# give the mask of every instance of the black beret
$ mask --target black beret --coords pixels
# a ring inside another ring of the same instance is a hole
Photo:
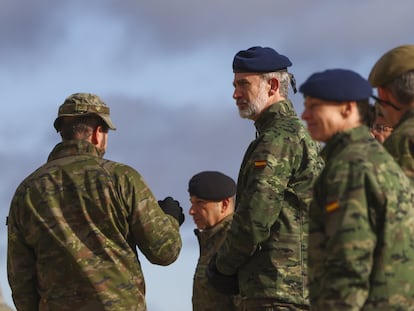
[[[322,72],[318,72],[313,74],[300,86],[299,91],[305,96],[309,96],[326,100],[341,102],[344,101],[356,101],[370,98],[372,94],[372,88],[369,82],[356,72],[344,69],[330,69]]]
[[[257,72],[261,73],[270,72],[274,72],[278,71],[285,70],[292,65],[291,61],[285,56],[280,54],[273,49],[268,47],[255,46],[248,49],[239,51],[235,56],[233,62],[233,72]]]
[[[233,197],[236,192],[236,184],[233,179],[226,175],[222,173],[215,171],[204,171],[195,175],[190,179],[188,189],[190,196],[194,196],[193,195],[205,200],[214,201],[218,202],[226,198]]]

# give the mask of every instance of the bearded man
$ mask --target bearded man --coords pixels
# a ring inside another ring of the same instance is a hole
[[[253,47],[238,52],[233,59],[234,85],[233,97],[236,101],[241,117],[253,120],[256,128],[256,139],[252,141],[245,154],[240,170],[237,185],[235,210],[232,225],[220,249],[210,262],[207,272],[209,280],[217,290],[230,294],[240,293],[244,310],[309,310],[306,264],[308,210],[312,192],[312,186],[323,165],[319,155],[319,145],[314,142],[298,117],[288,96],[289,82],[296,91],[293,75],[286,69],[292,65],[287,57],[268,47]]]

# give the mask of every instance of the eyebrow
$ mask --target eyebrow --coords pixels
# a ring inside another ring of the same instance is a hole
[[[236,80],[231,84],[234,86],[239,85],[243,85],[250,84],[250,81],[246,80],[248,79],[243,78],[241,79]]]

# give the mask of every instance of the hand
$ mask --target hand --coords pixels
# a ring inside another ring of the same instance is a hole
[[[206,275],[209,283],[219,292],[226,295],[235,295],[239,294],[239,289],[238,278],[237,274],[233,275],[225,275],[219,272],[216,266],[216,262],[217,254],[215,254],[210,261],[207,267],[206,271]]]
[[[179,223],[180,227],[181,226],[185,219],[185,217],[183,213],[183,210],[178,201],[173,199],[172,197],[167,197],[163,200],[159,200],[158,203],[161,208],[164,212],[166,214],[168,214],[176,218]]]

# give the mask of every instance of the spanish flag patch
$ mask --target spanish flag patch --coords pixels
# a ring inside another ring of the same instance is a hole
[[[338,201],[333,201],[335,202],[332,202],[327,205],[326,205],[325,209],[327,213],[330,213],[334,211],[339,208],[339,204]]]
[[[266,166],[267,162],[266,160],[259,160],[254,162],[254,167],[257,168],[264,168]]]

